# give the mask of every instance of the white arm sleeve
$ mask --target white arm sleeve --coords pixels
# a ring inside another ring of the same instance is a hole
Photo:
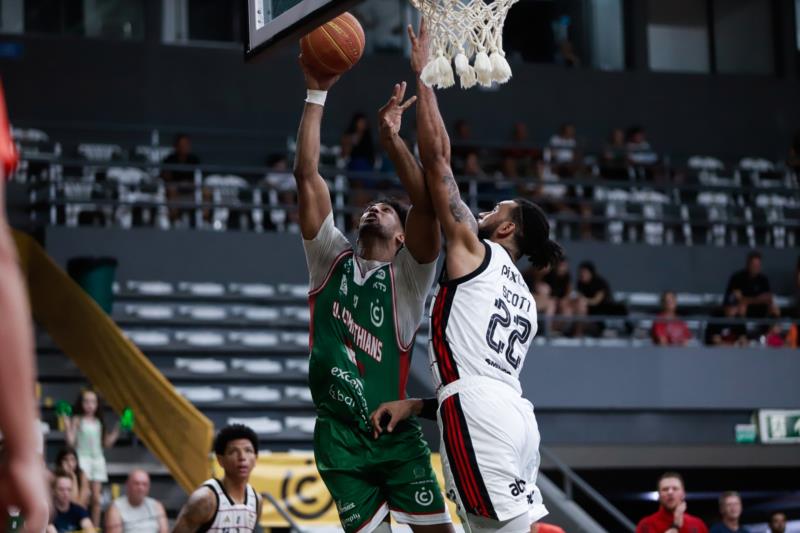
[[[333,220],[333,213],[329,213],[321,225],[317,235],[312,239],[303,241],[309,273],[309,291],[316,290],[323,282],[335,259],[344,251],[352,247],[349,241],[335,226]]]
[[[400,342],[406,346],[410,343],[420,324],[424,313],[425,302],[435,278],[437,261],[425,264],[418,263],[406,248],[402,248],[395,258],[393,265],[395,272],[397,317],[399,328]]]

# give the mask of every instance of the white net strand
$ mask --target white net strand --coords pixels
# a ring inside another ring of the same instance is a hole
[[[495,0],[489,4],[486,0],[411,0],[412,5],[423,15],[431,40],[430,57],[420,77],[426,85],[445,89],[455,84],[452,62],[462,88],[467,89],[478,83],[489,87],[493,82],[506,83],[513,75],[502,47],[502,33],[504,22],[510,8],[517,0]]]

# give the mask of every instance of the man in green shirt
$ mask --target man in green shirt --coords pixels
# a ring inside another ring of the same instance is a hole
[[[369,414],[383,402],[404,398],[415,333],[423,316],[425,300],[433,281],[440,245],[440,230],[425,188],[421,167],[399,135],[402,113],[414,102],[414,97],[404,102],[405,84],[396,85],[391,99],[380,111],[381,139],[413,204],[408,213],[396,200],[378,200],[366,208],[359,221],[357,247],[353,247],[334,225],[329,189],[319,173],[320,125],[327,91],[339,77],[318,77],[303,66],[308,92],[298,134],[294,173],[299,197],[300,225],[309,270],[310,346],[309,384],[317,412],[314,440],[316,465],[338,508],[341,523],[346,532],[388,531],[389,512],[398,522],[409,524],[416,533],[452,532],[451,521],[430,463],[430,452],[417,421],[411,418],[388,439],[373,440]]]

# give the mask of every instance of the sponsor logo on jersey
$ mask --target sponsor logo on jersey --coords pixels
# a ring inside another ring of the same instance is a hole
[[[376,300],[370,303],[370,317],[372,324],[376,327],[382,327],[384,320],[384,309],[380,304],[380,300]]]
[[[332,310],[334,318],[340,320],[345,326],[352,337],[355,346],[380,363],[382,355],[383,342],[374,335],[368,330],[356,322],[350,310],[341,306],[339,302],[334,302]],[[370,312],[371,319],[374,325],[378,317],[382,325],[384,317],[382,307],[379,312]]]
[[[355,508],[355,503],[351,502],[346,502],[346,503],[339,499],[336,503],[337,508],[340,514],[345,513]]]
[[[516,497],[524,493],[526,484],[524,480],[515,479],[514,482],[510,483],[508,486],[513,497]]]
[[[432,490],[428,489],[420,489],[415,492],[414,498],[416,503],[422,506],[430,506],[433,502],[434,496]]]
[[[346,526],[351,524],[356,523],[361,520],[361,517],[359,513],[355,513],[351,515],[343,518],[341,518],[341,520],[342,526]]]

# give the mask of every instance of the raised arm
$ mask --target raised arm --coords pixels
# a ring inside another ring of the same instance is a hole
[[[329,190],[326,183],[319,173],[320,139],[320,131],[324,103],[309,103],[310,99],[324,102],[324,93],[337,81],[339,76],[319,77],[312,73],[305,65],[301,54],[300,63],[305,77],[307,90],[312,91],[306,101],[298,132],[294,168],[294,175],[297,187],[301,233],[304,239],[311,240],[316,236],[323,221],[332,210]]]
[[[379,111],[380,138],[383,149],[387,152],[412,203],[406,222],[405,245],[418,263],[425,264],[437,260],[440,248],[440,228],[426,186],[422,167],[409,149],[406,143],[399,134],[402,122],[402,113],[416,101],[416,95],[403,102],[407,84],[403,82],[394,86],[393,94],[387,103]]]
[[[412,47],[412,68],[416,75],[418,99],[417,108],[417,128],[420,156],[424,170],[426,183],[436,215],[442,226],[446,239],[447,254],[450,259],[447,263],[448,274],[451,278],[463,276],[478,267],[483,259],[485,251],[477,236],[477,221],[462,199],[450,165],[450,143],[433,90],[422,82],[420,75],[429,54],[428,36],[423,19],[419,36],[415,35],[411,26],[407,27]]]
[[[174,533],[194,533],[211,520],[214,515],[216,503],[214,494],[206,487],[200,487],[190,496],[188,501],[181,510],[171,532]]]

